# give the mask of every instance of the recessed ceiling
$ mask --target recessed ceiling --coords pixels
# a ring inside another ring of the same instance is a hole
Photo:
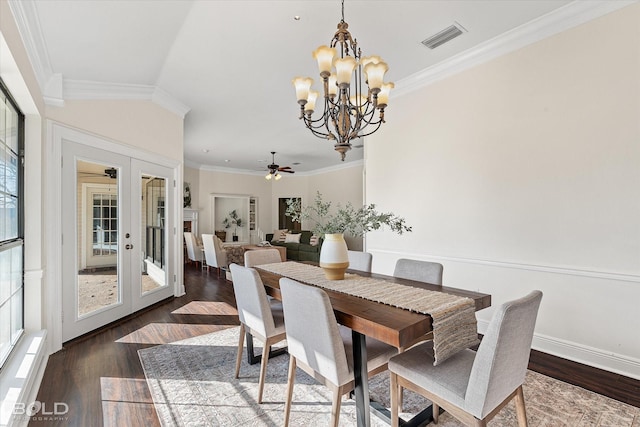
[[[254,1],[122,0],[35,0],[31,9],[38,18],[31,21],[30,33],[41,34],[46,65],[52,74],[61,74],[65,82],[92,82],[152,86],[158,87],[189,108],[184,121],[184,154],[187,165],[227,168],[255,171],[258,160],[268,158],[270,151],[276,151],[281,164],[297,164],[296,171],[304,172],[340,165],[339,156],[329,142],[313,137],[301,123],[291,80],[297,75],[307,75],[319,81],[311,52],[318,46],[330,42],[341,16],[340,1],[318,0]],[[381,55],[391,67],[385,80],[398,82],[569,4],[570,0],[545,0],[529,1],[511,0],[421,1],[345,0],[345,20],[365,55]],[[433,50],[425,48],[421,41],[458,22],[467,32]],[[346,162],[363,159],[363,148],[354,148],[347,155]],[[385,118],[393,121],[393,91]]]

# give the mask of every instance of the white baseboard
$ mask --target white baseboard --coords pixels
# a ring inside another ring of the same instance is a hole
[[[539,334],[534,334],[532,348],[539,351],[586,365],[622,375],[628,377],[640,380],[640,360],[635,359],[604,351],[572,342]],[[478,331],[483,334],[486,332],[489,323],[488,321],[478,320]]]

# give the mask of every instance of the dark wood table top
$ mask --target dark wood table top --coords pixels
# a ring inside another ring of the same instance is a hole
[[[338,323],[343,325],[363,334],[399,348],[405,348],[411,345],[419,338],[432,331],[432,320],[430,316],[418,313],[353,296],[325,289],[331,301]],[[348,270],[351,273],[429,290],[448,293],[473,299],[476,305],[476,311],[489,307],[491,303],[491,295],[403,279],[377,274]],[[267,294],[281,301],[279,283],[280,275],[263,270],[255,266],[267,290]]]

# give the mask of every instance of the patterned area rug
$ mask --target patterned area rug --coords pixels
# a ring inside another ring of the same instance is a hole
[[[259,364],[248,365],[244,353],[239,378],[235,380],[234,375],[238,327],[229,329],[169,344],[139,350],[140,358],[161,424],[167,426],[282,426],[288,362],[287,354],[270,359],[268,366],[263,405],[256,402]],[[524,388],[529,427],[553,426],[591,426],[640,427],[640,408],[636,408],[534,372],[528,371]],[[322,426],[330,424],[331,394],[326,388],[298,369],[296,379],[290,425]],[[381,373],[370,380],[370,396],[388,407],[388,373]],[[517,426],[514,405],[510,402],[488,426]],[[355,403],[343,397],[340,419],[340,426],[356,426]],[[405,390],[405,417],[423,408],[429,402]],[[460,423],[445,413],[440,418],[439,427],[460,427]],[[371,415],[372,426],[386,426],[383,421]],[[262,351],[256,339],[256,355]]]

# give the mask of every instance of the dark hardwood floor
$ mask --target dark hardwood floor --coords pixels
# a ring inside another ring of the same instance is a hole
[[[137,352],[140,349],[183,339],[239,325],[231,283],[218,278],[213,270],[209,274],[192,265],[185,265],[186,295],[155,306],[94,333],[65,344],[62,350],[50,356],[37,399],[51,409],[56,401],[68,404],[69,412],[57,420],[50,417],[32,419],[29,426],[138,426],[155,427],[159,424]],[[635,406],[640,407],[640,381],[565,360],[532,350],[530,368],[534,370]]]

